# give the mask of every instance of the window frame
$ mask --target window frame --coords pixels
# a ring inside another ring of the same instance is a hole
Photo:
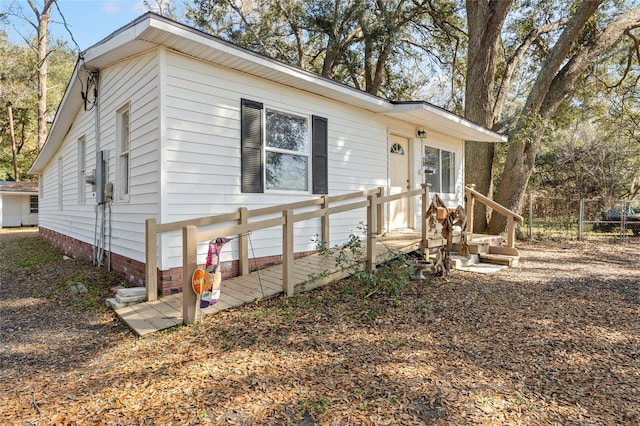
[[[427,144],[423,144],[422,152],[423,172],[424,172],[423,183],[431,183],[431,191],[435,193],[444,194],[456,194],[456,151]],[[436,172],[430,175],[436,175],[433,183],[431,179],[427,180],[428,173],[427,172],[427,149],[434,151],[437,157]],[[444,176],[445,166],[445,154],[448,158],[450,167],[446,167],[449,172],[448,176],[449,186],[445,191],[443,187],[445,182]]]
[[[129,202],[131,179],[131,111],[130,104],[128,103],[116,111],[116,139],[117,161],[116,169],[117,171],[116,179],[117,187],[117,201],[124,202]],[[126,116],[126,126],[124,121]]]
[[[264,139],[263,148],[263,156],[265,164],[263,168],[264,189],[264,193],[309,193],[311,188],[312,162],[312,146],[312,139],[311,116],[300,114],[271,107],[265,107],[263,110]],[[307,139],[305,144],[307,152],[269,146],[268,141],[270,136],[267,117],[268,113],[299,118],[304,120],[306,127],[305,134]],[[267,175],[269,153],[288,155],[304,158],[306,163],[306,178],[304,181],[304,189],[279,187],[269,187],[269,183]]]
[[[328,122],[327,118],[314,115],[307,115],[296,113],[279,108],[268,107],[269,110],[306,118],[307,124],[310,128],[307,134],[309,145],[309,150],[307,162],[307,185],[306,190],[290,189],[265,189],[266,171],[266,114],[264,104],[250,99],[241,98],[240,115],[241,193],[279,193],[318,194],[328,194]]]
[[[38,214],[39,212],[39,199],[38,195],[30,195],[29,204],[30,214]]]

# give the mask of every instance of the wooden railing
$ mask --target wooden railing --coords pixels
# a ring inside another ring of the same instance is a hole
[[[475,190],[475,185],[469,185],[465,187],[467,220],[467,235],[473,235],[474,208],[476,200],[484,205],[493,209],[493,213],[498,213],[507,217],[507,230],[506,232],[507,246],[493,249],[497,252],[500,250],[501,254],[515,255],[519,254],[515,246],[515,234],[516,230],[515,225],[517,223],[523,225],[523,217],[499,204],[480,193]]]
[[[367,208],[367,267],[371,270],[375,269],[375,238],[384,228],[384,203],[421,196],[421,208],[424,213],[429,206],[430,184],[423,184],[420,189],[384,196],[384,187],[335,196],[324,196],[311,200],[252,210],[241,208],[236,212],[214,216],[162,224],[157,224],[155,219],[146,219],[146,292],[148,301],[157,300],[157,234],[166,232],[182,230],[183,236],[183,305],[185,322],[193,321],[195,301],[196,296],[191,287],[191,277],[189,273],[197,268],[197,243],[221,236],[237,235],[239,240],[238,248],[239,274],[244,275],[249,272],[248,243],[248,233],[259,230],[281,226],[282,230],[283,291],[288,295],[293,294],[294,223],[319,218],[321,222],[321,242],[326,247],[330,247],[329,228],[331,215],[362,208]],[[198,232],[198,227],[215,225],[236,220],[238,224]],[[422,213],[422,244],[426,248],[427,232],[426,217]],[[272,216],[279,213],[279,217],[249,221],[264,216]],[[310,207],[320,206],[317,210],[308,211]],[[345,205],[344,201],[358,200]]]

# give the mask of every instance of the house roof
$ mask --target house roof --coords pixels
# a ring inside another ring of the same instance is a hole
[[[82,87],[81,76],[89,70],[98,70],[125,58],[148,50],[160,45],[202,60],[259,77],[381,114],[399,118],[418,126],[436,129],[440,132],[469,140],[484,142],[506,142],[506,137],[476,124],[457,115],[423,101],[403,102],[395,103],[288,64],[283,63],[240,47],[216,37],[151,12],[147,12],[81,53],[84,61],[78,61],[57,112],[45,144],[29,171],[32,175],[41,173],[48,161],[55,155],[83,102],[81,95]]]
[[[38,194],[38,182],[26,182],[4,181],[0,181],[0,193],[25,194]]]

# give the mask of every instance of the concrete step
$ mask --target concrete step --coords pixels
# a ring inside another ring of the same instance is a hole
[[[146,288],[144,287],[132,287],[130,288],[121,288],[117,290],[117,294],[123,296],[123,297],[134,296],[142,296],[146,295]]]
[[[481,263],[482,262],[490,263],[500,265],[505,265],[510,267],[514,267],[518,265],[519,260],[519,256],[508,255],[506,254],[501,254],[483,253],[479,255]]]
[[[451,266],[456,269],[460,269],[462,267],[468,267],[480,263],[480,258],[478,254],[471,254],[468,258],[466,257],[455,254],[452,254],[450,258],[451,260]]]

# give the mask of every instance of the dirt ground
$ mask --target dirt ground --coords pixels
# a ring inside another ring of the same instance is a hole
[[[368,294],[348,280],[290,298],[273,299],[209,317],[201,324],[173,329],[137,339],[107,310],[98,310],[88,297],[103,297],[117,280],[101,268],[73,260],[62,260],[62,255],[41,242],[35,234],[0,234],[0,425],[78,424],[148,425],[225,424],[250,425],[394,425],[403,424],[579,425],[640,424],[640,237],[621,243],[566,242],[518,243],[522,256],[518,267],[486,275],[456,271],[447,279],[437,278],[412,282],[397,295]],[[79,281],[89,284],[89,295],[69,295],[68,284]],[[38,251],[37,257],[20,255],[25,251]]]

